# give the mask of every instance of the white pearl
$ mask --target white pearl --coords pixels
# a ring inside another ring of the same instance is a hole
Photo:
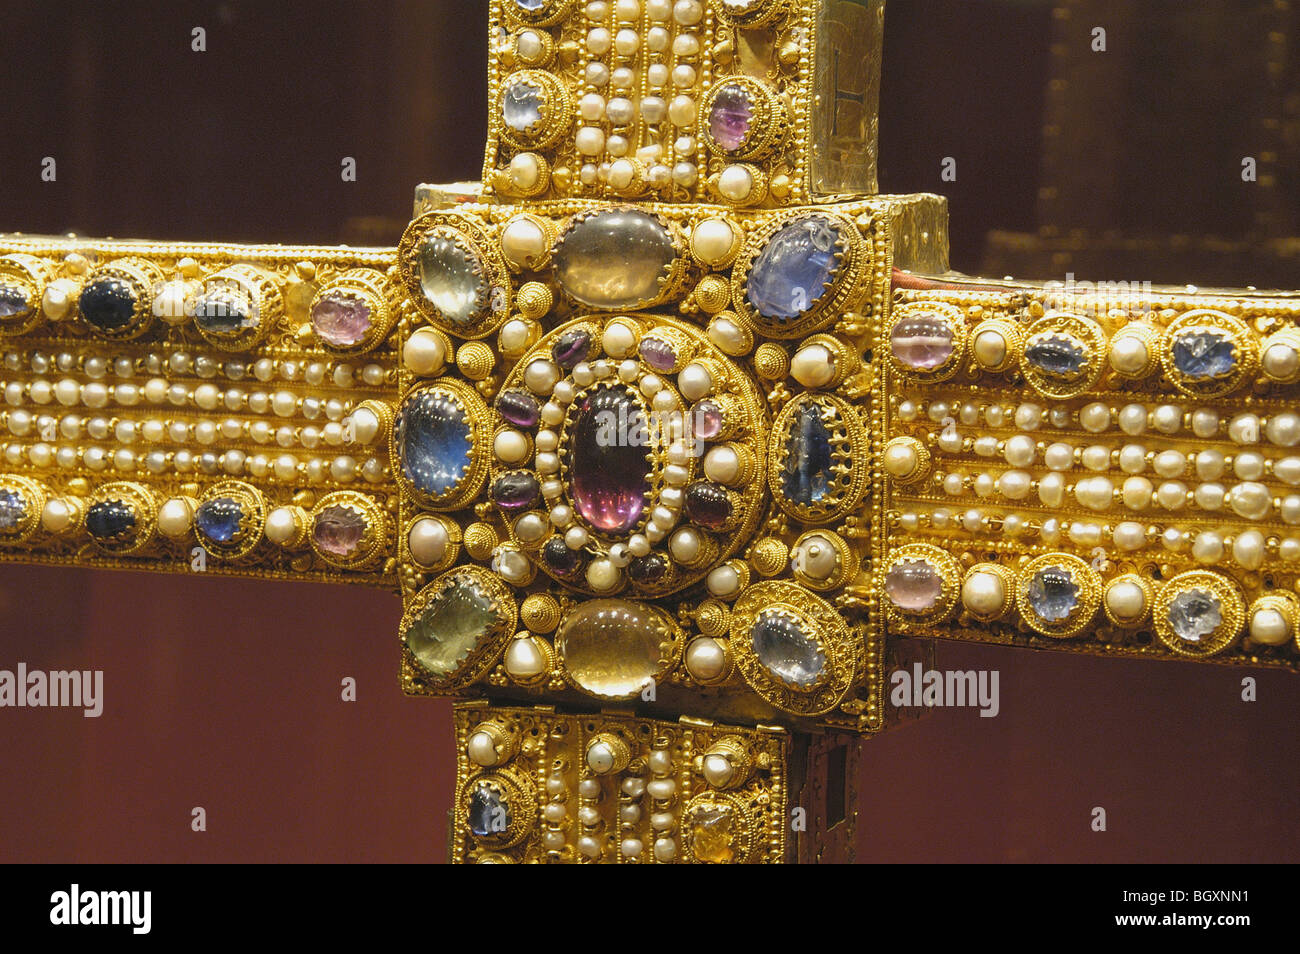
[[[1071,541],[1077,545],[1084,547],[1092,547],[1100,544],[1102,537],[1102,529],[1099,525],[1088,522],[1074,522],[1069,527],[1068,536]]]
[[[1065,497],[1065,481],[1060,473],[1048,473],[1039,480],[1038,493],[1040,501],[1046,506],[1055,508],[1061,506]]]
[[[1181,427],[1183,413],[1180,407],[1173,405],[1161,405],[1156,408],[1152,416],[1152,424],[1157,431],[1166,434],[1176,433]]]
[[[1098,476],[1081,479],[1077,482],[1074,489],[1075,498],[1083,506],[1096,511],[1104,511],[1110,508],[1113,498],[1113,484],[1108,478]]]
[[[919,458],[915,447],[910,442],[893,441],[886,447],[883,459],[883,467],[888,474],[896,478],[905,479],[915,473],[919,463]]]
[[[693,363],[686,366],[678,376],[678,387],[682,396],[688,400],[693,401],[700,399],[706,396],[712,391],[714,384],[712,377],[708,370],[703,364]]]
[[[587,569],[586,576],[587,583],[595,590],[599,592],[606,592],[615,588],[621,580],[621,573],[611,560],[604,558],[599,558],[591,562]]]
[[[1265,428],[1265,433],[1269,441],[1278,447],[1293,447],[1300,443],[1300,415],[1288,412],[1274,415],[1269,418]]]
[[[1235,455],[1233,462],[1233,470],[1236,476],[1243,480],[1257,480],[1264,475],[1266,463],[1263,455],[1256,452],[1246,451]]]
[[[970,611],[980,616],[989,617],[1001,612],[1005,604],[1006,597],[1004,580],[997,574],[985,571],[979,571],[969,575],[963,583],[961,592],[963,604]]]
[[[1126,507],[1133,510],[1141,510],[1146,508],[1150,503],[1154,489],[1152,483],[1144,477],[1130,477],[1125,480],[1122,486],[1122,498]]]
[[[1225,467],[1225,459],[1223,454],[1216,450],[1208,450],[1197,453],[1195,460],[1195,466],[1197,474],[1201,479],[1208,480],[1216,479],[1223,474]]]
[[[1004,496],[1010,499],[1017,500],[1024,499],[1029,493],[1031,489],[1031,477],[1027,472],[1018,470],[1009,470],[1000,475],[997,482],[999,492]]]
[[[1251,519],[1261,519],[1268,514],[1272,502],[1271,495],[1265,485],[1255,482],[1244,482],[1234,486],[1228,495],[1228,503],[1232,510],[1239,515]]]
[[[1192,547],[1193,558],[1202,564],[1211,565],[1220,561],[1224,553],[1224,546],[1222,538],[1218,533],[1211,531],[1204,531],[1196,534]]]
[[[1162,477],[1171,478],[1180,476],[1186,468],[1186,458],[1182,453],[1172,450],[1165,450],[1157,454],[1154,458],[1152,465],[1154,472]]]
[[[1284,343],[1275,343],[1266,350],[1261,360],[1262,367],[1267,375],[1277,380],[1290,380],[1300,368],[1300,353],[1293,347]]]
[[[1032,403],[1023,403],[1017,407],[1014,418],[1016,426],[1024,430],[1034,430],[1040,426],[1042,419],[1042,407]]]
[[[1093,402],[1082,408],[1079,413],[1080,424],[1083,429],[1093,433],[1098,433],[1104,431],[1110,426],[1111,414],[1108,406],[1099,402]]]
[[[1217,435],[1220,421],[1220,416],[1216,410],[1203,408],[1193,412],[1191,422],[1193,433],[1197,436],[1203,438],[1211,438]]]
[[[1146,409],[1142,405],[1134,404],[1128,404],[1121,409],[1118,416],[1118,425],[1123,432],[1131,436],[1139,435],[1146,430],[1148,417]]]
[[[708,218],[699,223],[692,232],[691,248],[696,257],[706,265],[718,265],[729,258],[736,244],[735,230],[726,220],[718,218]]]
[[[984,368],[998,368],[1005,362],[1007,354],[1007,341],[998,331],[985,330],[976,337],[973,347],[973,352],[976,362]]]
[[[946,452],[953,453],[957,453],[961,451],[964,443],[961,434],[954,428],[945,428],[940,434],[937,442],[940,449]]]
[[[706,582],[710,593],[721,598],[726,598],[734,595],[738,592],[740,585],[739,575],[734,567],[725,564],[716,568],[709,573]]]
[[[1274,464],[1273,473],[1278,480],[1294,486],[1300,484],[1300,457],[1293,456],[1278,460]]]
[[[1105,599],[1107,608],[1115,618],[1127,622],[1135,621],[1146,614],[1146,593],[1139,584],[1131,580],[1119,580],[1108,586],[1105,591]]]
[[[1004,457],[1009,464],[1018,467],[1027,466],[1033,462],[1036,452],[1036,442],[1031,438],[1024,435],[1016,435],[1007,440],[1004,451]]]
[[[738,356],[744,354],[747,350],[747,340],[746,336],[740,327],[730,319],[721,317],[714,317],[708,327],[709,340],[725,353],[731,356]]]
[[[546,658],[532,638],[522,638],[513,641],[508,648],[505,658],[505,666],[508,674],[515,678],[527,679],[541,675],[547,668]]]
[[[1237,563],[1246,569],[1255,570],[1262,566],[1265,553],[1265,540],[1262,533],[1256,530],[1247,530],[1237,535],[1234,539],[1232,545],[1233,556]]]
[[[1055,442],[1046,448],[1044,454],[1044,464],[1052,471],[1067,471],[1073,466],[1074,458],[1073,447],[1067,443]]]
[[[1187,488],[1185,484],[1177,481],[1162,482],[1156,490],[1156,501],[1162,508],[1172,511],[1181,510],[1187,503]]]
[[[656,860],[663,862],[668,862],[673,860],[676,855],[676,843],[672,838],[664,837],[656,838],[654,845],[654,853]]]
[[[987,498],[993,495],[997,485],[996,481],[992,474],[987,472],[982,472],[976,476],[973,482],[973,488],[978,497]]]
[[[1218,511],[1222,508],[1226,498],[1226,489],[1219,483],[1202,483],[1195,488],[1194,495],[1194,501],[1197,507],[1207,511]]]
[[[719,446],[711,449],[704,458],[704,471],[707,478],[724,484],[733,485],[738,481],[741,475],[741,462],[739,456],[731,446]]]
[[[1258,443],[1260,439],[1260,421],[1257,415],[1247,413],[1237,415],[1230,420],[1228,430],[1231,440],[1236,443],[1245,445]]]
[[[839,553],[828,539],[820,535],[814,535],[800,543],[793,556],[794,565],[799,572],[813,580],[829,580],[835,573],[839,564]]]
[[[976,454],[983,457],[993,457],[997,455],[1000,443],[996,437],[991,435],[982,435],[974,440],[973,445],[973,449]]]
[[[485,731],[475,731],[469,738],[467,744],[467,754],[470,760],[481,766],[491,766],[496,764],[499,758],[495,744],[491,735]]]
[[[1172,552],[1182,552],[1188,547],[1188,533],[1178,528],[1170,527],[1163,531],[1161,535],[1161,541],[1164,547]]]
[[[1096,472],[1105,472],[1110,470],[1111,453],[1110,448],[1100,445],[1090,445],[1081,452],[1081,462],[1086,469]]]
[[[503,252],[510,263],[518,267],[530,267],[540,259],[547,251],[547,234],[538,222],[528,216],[518,216],[507,223],[501,234],[501,243]]]
[[[1282,520],[1286,523],[1292,525],[1300,524],[1300,495],[1289,495],[1281,499],[1280,513]]]
[[[831,383],[835,376],[835,358],[827,347],[819,343],[799,349],[792,359],[790,372],[797,382],[807,388],[821,388]]]
[[[159,531],[169,538],[176,539],[186,536],[189,532],[192,525],[193,511],[189,502],[182,498],[170,498],[160,508],[158,514],[158,525]]]
[[[277,545],[285,545],[297,536],[299,529],[297,521],[293,510],[287,507],[279,507],[272,510],[267,516],[265,533],[268,540]]]
[[[423,328],[417,330],[408,338],[403,347],[403,361],[407,369],[418,375],[432,375],[441,370],[445,363],[447,356],[443,341],[432,329]]]
[[[548,394],[560,378],[560,369],[552,362],[545,359],[537,359],[530,362],[526,368],[524,375],[524,383],[533,392],[540,395]]]
[[[513,429],[505,429],[496,434],[494,438],[494,453],[498,459],[507,464],[517,464],[521,462],[528,456],[529,448],[527,437],[522,433]]]
[[[1131,521],[1125,521],[1116,525],[1112,534],[1115,545],[1122,550],[1133,551],[1140,549],[1145,545],[1146,536],[1144,525]]]
[[[1120,334],[1112,340],[1109,355],[1109,362],[1113,369],[1124,374],[1135,375],[1141,374],[1150,365],[1150,356],[1144,339],[1138,334]]]
[[[647,792],[652,798],[660,800],[666,800],[672,798],[676,790],[676,784],[674,780],[670,778],[655,778],[647,784]]]
[[[408,537],[408,545],[414,560],[424,566],[436,565],[444,558],[450,541],[446,528],[442,522],[435,518],[422,518],[412,523]]]
[[[730,165],[724,168],[718,179],[718,192],[725,198],[734,202],[742,202],[748,199],[754,187],[753,177],[748,169],[741,165]]]
[[[1249,630],[1251,639],[1255,642],[1264,645],[1276,646],[1285,644],[1292,636],[1292,623],[1279,609],[1269,606],[1254,609],[1250,619]]]

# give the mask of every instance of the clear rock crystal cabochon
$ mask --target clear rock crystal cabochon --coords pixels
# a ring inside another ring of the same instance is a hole
[[[764,319],[779,323],[794,321],[817,305],[834,281],[842,265],[844,241],[839,224],[827,216],[811,214],[787,223],[771,236],[755,258],[748,274],[745,293],[747,302]]]
[[[259,320],[256,310],[250,303],[246,295],[229,288],[219,288],[206,293],[197,299],[194,306],[194,317],[196,324],[209,333],[221,336],[233,336],[257,327]]]
[[[804,689],[811,687],[819,680],[826,666],[826,656],[818,640],[808,632],[804,622],[791,614],[775,610],[763,610],[756,618],[750,630],[750,636],[756,657],[765,669],[781,682],[794,687]]]
[[[456,489],[470,466],[474,439],[462,405],[453,395],[433,388],[414,391],[402,403],[395,426],[396,444],[403,473],[420,492],[435,498],[447,496]]]
[[[660,298],[663,285],[677,256],[676,246],[668,229],[653,215],[632,208],[614,208],[580,218],[560,239],[554,257],[556,281],[567,294],[583,304],[605,310],[646,306]]]
[[[1036,615],[1047,622],[1058,622],[1068,619],[1078,607],[1080,589],[1069,570],[1059,566],[1047,566],[1036,571],[1030,581],[1027,592],[1028,604]]]
[[[5,488],[0,490],[0,532],[13,532],[17,530],[27,515],[27,503],[23,495],[12,489]]]
[[[652,681],[662,677],[666,661],[671,662],[673,654],[671,645],[676,635],[660,612],[644,604],[622,599],[595,599],[581,603],[563,619],[557,633],[556,646],[568,677],[587,693],[606,698],[631,698],[638,694]]]
[[[1179,592],[1169,603],[1167,618],[1171,628],[1180,639],[1190,643],[1197,643],[1214,633],[1223,623],[1222,609],[1219,599],[1212,593],[1202,588],[1192,588]]]
[[[416,272],[423,294],[444,320],[453,325],[462,327],[471,324],[486,311],[489,301],[489,291],[483,263],[477,253],[452,236],[436,232],[427,236],[419,243],[416,253]]]
[[[525,132],[543,119],[544,94],[537,84],[527,79],[516,79],[508,85],[504,91],[502,103],[502,116],[508,126],[515,131]]]
[[[644,405],[635,392],[623,385],[590,391],[576,406],[570,427],[569,448],[570,492],[577,512],[591,528],[608,534],[626,534],[640,521],[650,490],[648,448],[619,438],[644,431]]]

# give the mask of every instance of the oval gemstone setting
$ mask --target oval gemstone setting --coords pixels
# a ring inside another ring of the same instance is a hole
[[[28,505],[24,496],[16,490],[4,488],[0,490],[0,533],[10,534],[15,533],[19,530],[28,513]]]
[[[826,665],[826,655],[818,640],[807,631],[807,624],[787,611],[768,609],[759,613],[749,632],[755,655],[762,666],[775,678],[786,685],[799,689],[808,689],[820,681]]]
[[[616,699],[633,697],[661,674],[668,654],[666,645],[672,641],[673,634],[661,613],[646,605],[622,599],[596,599],[582,603],[562,621],[555,641],[567,675],[584,691],[596,696]]]
[[[79,308],[82,316],[89,324],[102,331],[111,332],[125,329],[133,320],[138,304],[136,292],[128,281],[114,276],[103,276],[92,279],[83,289],[79,298]]]
[[[1059,333],[1035,336],[1025,348],[1025,359],[1033,368],[1046,375],[1067,380],[1077,378],[1086,370],[1088,362],[1087,346],[1072,335]]]
[[[210,334],[225,337],[236,336],[256,328],[259,322],[258,315],[244,294],[227,288],[219,288],[204,294],[195,301],[194,318],[200,329]]]
[[[1167,618],[1169,625],[1178,638],[1188,643],[1197,644],[1214,634],[1223,624],[1223,615],[1220,600],[1211,592],[1201,588],[1191,588],[1177,593],[1169,603]]]
[[[87,509],[85,524],[87,532],[93,537],[102,542],[125,540],[134,530],[137,522],[134,506],[125,501],[117,500],[95,502]]]
[[[790,423],[786,438],[786,454],[782,475],[782,492],[787,499],[802,506],[818,505],[827,495],[834,477],[832,470],[834,459],[830,430],[824,420],[820,406],[813,402],[805,402],[795,413]]]
[[[316,335],[327,344],[339,348],[352,348],[364,342],[372,330],[372,309],[369,303],[361,296],[339,292],[328,292],[313,303],[311,310],[311,322]]]
[[[435,676],[448,677],[460,670],[480,643],[502,625],[501,614],[494,599],[482,591],[470,576],[462,574],[450,578],[422,611],[410,622],[403,635],[404,641],[418,663]]]
[[[570,493],[577,513],[593,530],[616,535],[630,532],[642,518],[650,488],[647,448],[636,438],[646,432],[644,404],[634,392],[622,385],[591,391],[577,403],[569,428]]]
[[[341,559],[347,559],[355,555],[365,536],[369,524],[364,514],[351,507],[336,504],[324,508],[315,517],[312,530],[313,540],[319,549]]]
[[[904,561],[892,566],[885,576],[884,585],[885,594],[893,605],[906,612],[925,613],[938,606],[943,594],[942,578],[930,562],[918,559]]]
[[[234,542],[240,534],[241,523],[245,516],[244,509],[240,502],[229,496],[224,496],[206,500],[197,507],[194,518],[195,525],[202,537],[217,544],[228,544]]]
[[[483,263],[477,253],[452,236],[436,233],[423,238],[416,251],[416,272],[423,295],[445,321],[457,327],[464,327],[473,323],[486,313],[489,300],[489,292]]]
[[[1237,365],[1235,342],[1230,334],[1214,328],[1187,329],[1176,336],[1172,343],[1172,357],[1175,368],[1188,379],[1199,382],[1231,376]]]
[[[407,397],[401,407],[394,429],[395,441],[403,474],[418,491],[433,499],[445,498],[456,491],[470,468],[474,440],[462,404],[455,396],[439,389],[432,388],[418,391]]]
[[[579,220],[561,237],[554,256],[556,280],[567,294],[583,304],[605,310],[646,306],[658,300],[667,276],[677,257],[675,243],[667,228],[654,216],[636,209],[616,208],[595,213]]]
[[[1047,622],[1059,622],[1069,619],[1076,611],[1080,603],[1080,588],[1068,568],[1057,566],[1047,566],[1035,572],[1030,580],[1026,595],[1029,607],[1039,618]]]
[[[946,319],[937,314],[918,314],[904,317],[895,324],[890,334],[891,353],[906,369],[917,371],[931,371],[946,364],[952,356],[954,349],[954,336],[952,327]]]
[[[826,215],[812,214],[791,221],[775,232],[758,253],[748,273],[745,297],[748,303],[763,319],[781,324],[797,320],[818,305],[836,280],[843,265],[845,245],[840,225]]]
[[[749,137],[754,117],[754,106],[749,92],[740,84],[729,83],[717,91],[709,108],[708,125],[710,138],[724,151],[733,152],[741,148]]]

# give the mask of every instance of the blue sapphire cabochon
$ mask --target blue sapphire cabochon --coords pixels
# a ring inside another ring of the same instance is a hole
[[[461,403],[455,396],[437,389],[431,388],[414,392],[403,401],[395,427],[396,445],[403,474],[419,492],[434,498],[445,497],[457,488],[470,466],[473,443],[471,427]]]
[[[830,431],[822,416],[821,408],[816,403],[808,402],[798,408],[790,422],[786,440],[786,454],[782,476],[782,492],[787,499],[802,506],[811,506],[820,502],[827,494],[833,478],[832,468],[834,461]]]
[[[241,522],[245,515],[243,505],[232,497],[224,496],[205,501],[195,510],[195,525],[203,536],[219,545],[233,542],[239,534]]]
[[[843,238],[839,224],[827,216],[814,214],[802,217],[786,224],[773,234],[755,258],[747,276],[746,299],[758,314],[767,320],[782,323],[795,320],[815,306],[834,282],[842,264]]]
[[[91,536],[99,540],[111,540],[125,536],[136,527],[136,514],[133,506],[121,499],[95,502],[87,510],[85,525],[87,530]]]
[[[127,281],[113,276],[102,276],[92,279],[83,289],[79,298],[79,307],[82,317],[93,326],[103,331],[115,331],[126,327],[131,321],[136,309],[137,301],[135,292]]]

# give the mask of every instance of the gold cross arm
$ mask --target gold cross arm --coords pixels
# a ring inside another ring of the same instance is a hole
[[[0,560],[366,583],[400,592],[405,612],[395,643],[406,693],[457,697],[458,786],[451,854],[456,861],[768,862],[837,857],[852,818],[850,737],[874,734],[900,721],[888,674],[900,657],[935,637],[1092,654],[1295,669],[1300,665],[1300,298],[1297,294],[983,281],[948,272],[946,203],[939,196],[876,194],[875,141],[882,0],[494,0],[491,6],[490,125],[482,184],[418,187],[414,217],[395,250],[0,238],[0,334],[3,338]],[[810,828],[789,825],[799,805],[812,807]]]

